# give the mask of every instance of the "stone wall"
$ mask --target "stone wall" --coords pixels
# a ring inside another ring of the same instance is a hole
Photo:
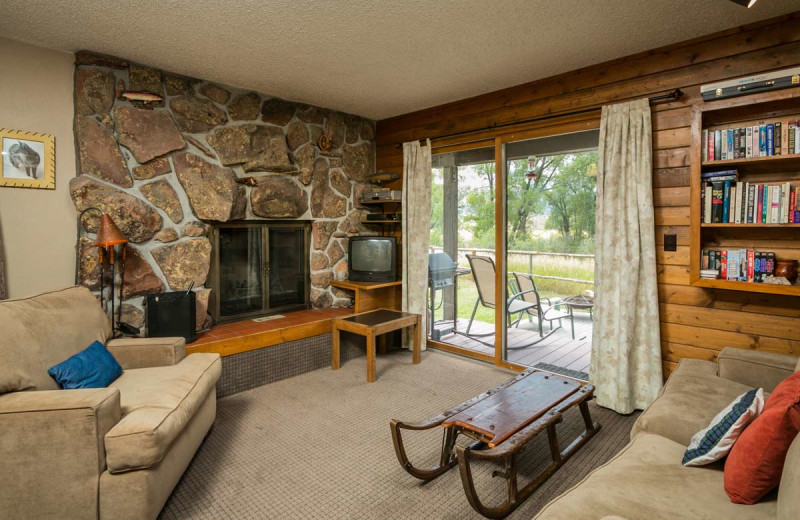
[[[374,122],[358,117],[168,73],[114,58],[83,52],[76,54],[75,79],[75,122],[78,174],[70,183],[70,193],[77,212],[94,205],[110,215],[129,239],[122,320],[137,325],[142,322],[142,295],[161,291],[186,289],[193,281],[200,305],[204,310],[209,291],[205,287],[211,259],[211,244],[206,236],[211,222],[250,219],[313,219],[311,253],[311,298],[314,308],[350,305],[348,294],[329,287],[331,280],[346,277],[347,236],[369,232],[361,224],[366,209],[358,204],[358,196],[366,187],[366,175],[374,171]],[[96,249],[92,246],[99,219],[96,211],[85,214],[82,223],[88,235],[82,239],[80,281],[96,291],[100,283]],[[154,94],[164,99],[148,103],[125,99],[124,92]],[[252,187],[235,181],[252,176]]]

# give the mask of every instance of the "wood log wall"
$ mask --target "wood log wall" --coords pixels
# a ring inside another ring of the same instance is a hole
[[[800,354],[800,298],[699,288],[689,285],[689,158],[691,106],[703,103],[699,85],[752,74],[800,66],[800,11],[790,15],[730,30],[511,88],[377,122],[377,165],[379,170],[402,173],[402,150],[396,147],[396,143],[590,108],[657,94],[679,87],[685,94],[680,101],[653,103],[653,185],[658,253],[658,266],[662,348],[665,376],[671,372],[682,357],[715,360],[720,349],[727,346]],[[529,135],[551,135],[598,126],[599,111],[587,114],[557,118],[499,129],[474,132],[466,136],[435,140],[434,153],[463,148],[467,143],[505,133],[527,131]],[[662,251],[664,233],[677,234],[678,249],[674,252]]]

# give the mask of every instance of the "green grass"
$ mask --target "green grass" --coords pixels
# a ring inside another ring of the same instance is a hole
[[[533,259],[533,274],[588,280],[594,280],[594,264],[593,259],[575,259],[571,258],[538,256]],[[536,285],[540,296],[555,299],[562,299],[569,296],[577,295],[587,289],[594,289],[593,285],[557,280],[535,278]],[[464,275],[459,277],[458,294],[458,309],[457,313],[459,318],[469,319],[478,295],[477,289],[471,275]],[[512,255],[509,259],[508,271],[529,273],[529,265],[527,259]],[[494,310],[479,305],[474,319],[487,323],[494,323]],[[441,293],[437,294],[437,306],[441,297]],[[441,310],[436,315],[441,317]]]

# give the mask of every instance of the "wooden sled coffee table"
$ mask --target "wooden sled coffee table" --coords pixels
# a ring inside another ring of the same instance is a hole
[[[482,515],[491,518],[502,518],[508,515],[600,429],[600,425],[592,421],[587,403],[593,398],[594,386],[579,381],[536,369],[529,369],[496,387],[439,415],[419,423],[406,423],[392,419],[390,424],[396,454],[404,470],[420,480],[432,480],[458,464],[463,487],[470,505]],[[414,467],[409,460],[402,441],[401,430],[426,430],[440,426],[444,428],[440,460],[437,466],[425,469]],[[521,449],[543,430],[547,432],[553,462],[520,491],[517,482],[517,457]],[[496,507],[487,507],[479,500],[474,484],[470,462],[476,459],[503,463],[503,469],[494,471],[491,476],[506,478],[508,495],[504,503]],[[566,448],[560,451],[555,427],[562,421],[562,413],[576,405],[580,408],[586,430]],[[458,435],[464,435],[475,441],[467,446],[455,443]]]

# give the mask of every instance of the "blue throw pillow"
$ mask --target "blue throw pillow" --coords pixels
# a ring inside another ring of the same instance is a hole
[[[48,372],[63,389],[92,388],[105,388],[122,374],[122,368],[112,355],[101,342],[96,341],[87,348],[64,361],[50,368]]]

